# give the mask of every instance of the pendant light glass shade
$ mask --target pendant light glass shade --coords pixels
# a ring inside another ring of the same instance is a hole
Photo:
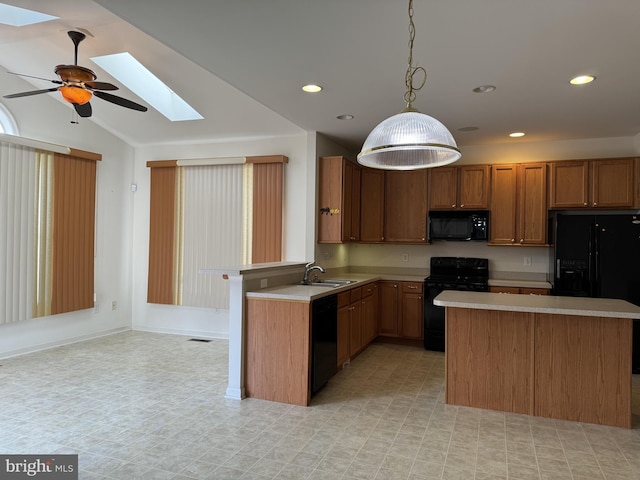
[[[384,120],[373,129],[363,144],[362,150],[357,158],[358,163],[368,167],[391,170],[409,170],[442,166],[455,162],[460,158],[461,154],[453,137],[446,127],[436,119],[427,115],[414,110],[402,112]]]
[[[410,170],[442,166],[455,162],[460,158],[461,154],[453,137],[446,127],[436,119],[420,112],[411,106],[416,97],[415,92],[423,87],[426,81],[426,72],[424,68],[413,66],[413,49],[415,34],[415,26],[413,20],[413,0],[409,0],[409,50],[408,65],[405,75],[406,91],[404,97],[406,108],[400,113],[386,119],[376,126],[367,137],[357,158],[358,163],[368,167],[390,170]],[[414,86],[414,78],[422,73],[422,82]]]

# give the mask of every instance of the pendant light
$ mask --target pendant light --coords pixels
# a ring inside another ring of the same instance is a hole
[[[408,66],[405,77],[406,90],[404,97],[406,108],[401,112],[384,120],[373,129],[363,144],[362,150],[357,157],[358,163],[368,167],[390,170],[410,170],[447,165],[458,160],[461,154],[453,137],[444,125],[436,119],[417,111],[412,105],[416,95],[415,91],[420,90],[426,82],[426,72],[423,67],[413,67],[413,46],[415,35],[415,27],[413,21],[413,0],[409,0],[409,49]],[[417,73],[423,76],[421,84],[414,87],[414,79]]]

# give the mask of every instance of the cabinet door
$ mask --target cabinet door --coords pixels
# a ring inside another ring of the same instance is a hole
[[[348,162],[344,162],[348,164],[351,171],[351,178],[348,186],[349,191],[344,193],[349,196],[349,202],[348,209],[350,213],[349,219],[350,223],[346,228],[348,231],[348,241],[360,241],[361,209],[361,172],[362,168],[358,165]]]
[[[384,239],[383,227],[384,211],[384,171],[364,167],[361,171],[361,194],[360,217],[360,240],[363,242],[382,242]]]
[[[399,302],[399,282],[387,281],[381,281],[379,284],[380,306],[379,319],[379,331],[380,335],[391,336],[399,336],[398,324]]]
[[[429,170],[429,210],[449,210],[457,208],[458,176],[458,169],[455,167],[440,167]]]
[[[634,163],[633,159],[612,159],[608,160],[595,160],[591,162],[592,186],[592,206],[599,208],[629,208],[633,207],[634,201],[634,193],[633,189],[634,185]]]
[[[346,306],[338,309],[337,320],[337,366],[340,370],[343,364],[350,358],[350,321],[351,313],[350,306]]]
[[[359,352],[362,346],[362,306],[360,300],[350,305],[350,354],[352,358]]]
[[[376,284],[371,284],[363,286],[362,315],[362,344],[366,345],[373,341],[377,337],[378,331],[378,289]]]
[[[458,198],[458,204],[461,209],[489,209],[489,193],[490,167],[487,165],[478,165],[476,166],[469,166],[459,167]]]
[[[424,302],[422,288],[424,284],[415,282],[402,282],[401,303],[401,329],[400,333],[401,337],[411,339],[423,339],[424,323],[423,310],[424,312]]]
[[[554,209],[577,208],[583,208],[588,206],[589,165],[587,161],[564,161],[550,163],[549,188],[549,208]]]
[[[517,173],[515,165],[493,165],[491,173],[491,190],[490,229],[490,243],[495,244],[514,244],[516,236],[516,195]]]
[[[500,293],[513,294],[517,294],[521,293],[521,291],[520,287],[495,286],[491,286],[490,288],[489,286],[489,292],[492,293]]]
[[[320,210],[318,214],[318,243],[339,243],[342,241],[343,193],[343,157],[320,157],[319,162],[318,197],[318,207]]]
[[[385,171],[385,241],[403,243],[426,243],[427,231],[427,171],[423,169],[412,171]]]
[[[520,164],[518,168],[518,179],[517,186],[518,208],[517,213],[518,219],[517,240],[520,244],[543,245],[547,243],[547,219],[546,194],[547,180],[546,176],[547,164]]]

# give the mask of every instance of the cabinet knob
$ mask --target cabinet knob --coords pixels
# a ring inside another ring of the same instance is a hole
[[[585,202],[584,201],[583,206],[587,206],[588,204],[589,203]]]
[[[451,207],[454,208],[456,207],[456,204],[452,204]]]
[[[461,204],[460,207],[463,208],[466,206],[463,204]]]
[[[597,206],[597,202],[593,202],[593,206]]]
[[[512,237],[511,242],[514,243],[515,241],[514,237],[513,239]]]
[[[398,288],[398,285],[396,284],[393,285],[394,288]]]
[[[524,243],[524,239],[520,239],[520,243]]]

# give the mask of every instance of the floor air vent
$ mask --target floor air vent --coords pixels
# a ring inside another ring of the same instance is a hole
[[[209,339],[202,339],[196,338],[192,338],[188,340],[190,341],[197,342],[208,343],[212,341]]]

